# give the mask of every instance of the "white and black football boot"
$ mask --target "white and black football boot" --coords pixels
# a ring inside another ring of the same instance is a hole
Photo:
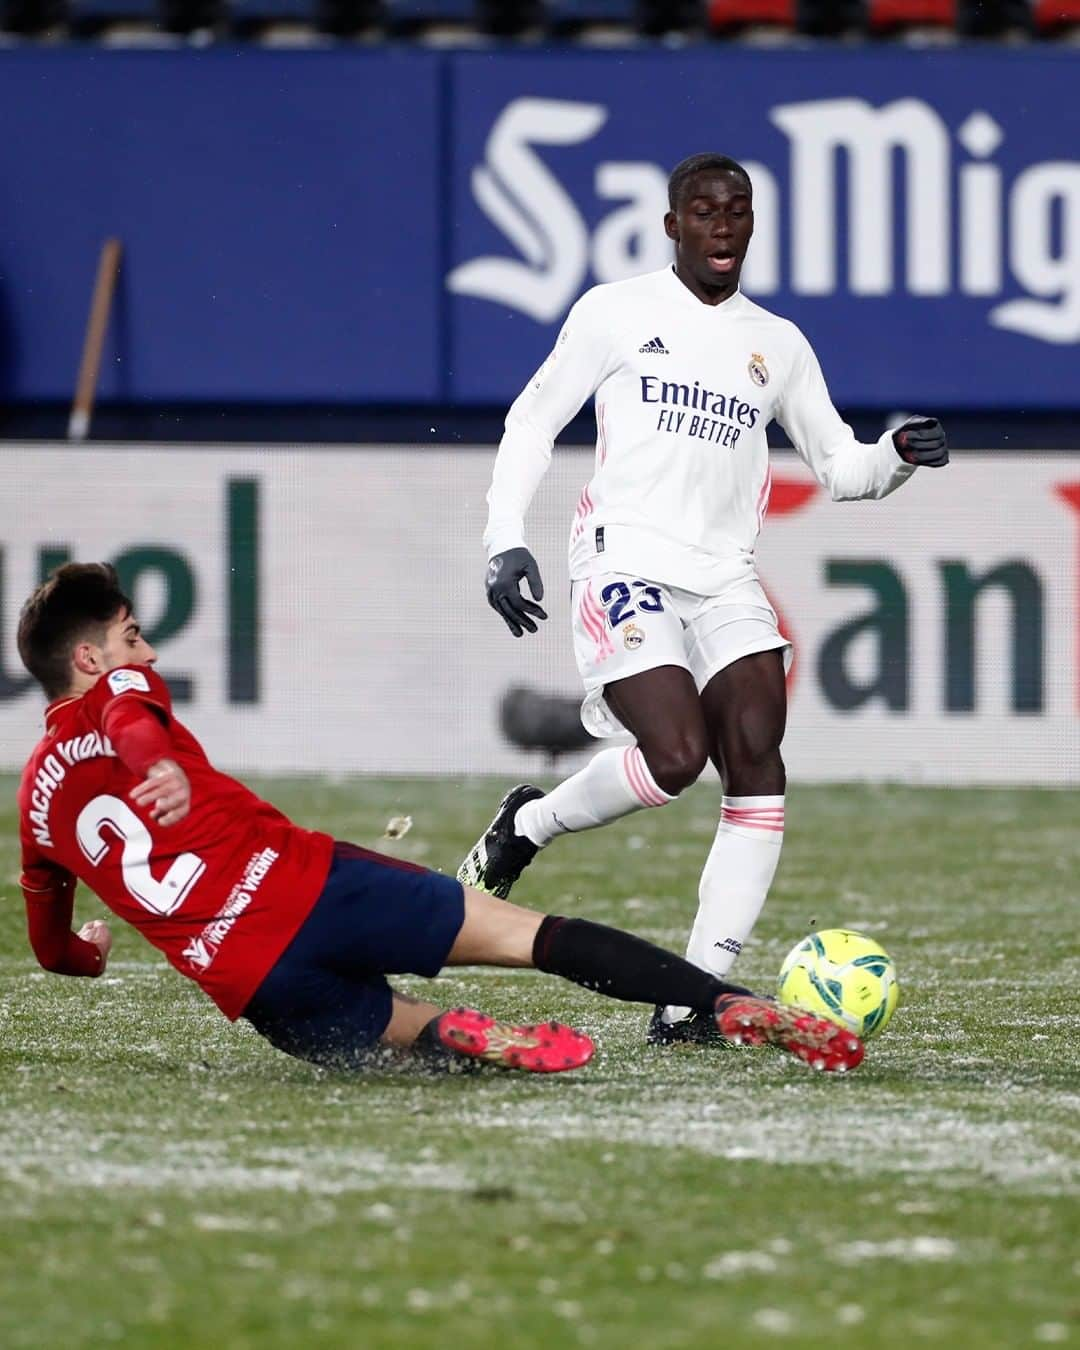
[[[740,1047],[723,1035],[717,1026],[714,1014],[698,1011],[676,1022],[666,1022],[663,1017],[664,1007],[656,1006],[649,1022],[645,1037],[647,1045],[676,1045],[693,1044],[725,1049],[736,1049]]]
[[[530,784],[522,784],[515,787],[503,798],[490,825],[465,858],[456,873],[457,879],[464,884],[506,900],[517,880],[539,851],[539,847],[526,837],[515,832],[514,822],[517,812],[526,802],[545,796],[544,791]]]
[[[676,1022],[666,1022],[663,1017],[664,1008],[656,1005],[646,1031],[646,1043],[650,1045],[699,1044],[732,1049],[742,1048],[740,1044],[730,1039],[721,1032],[716,1021],[715,1013],[702,1011],[692,1012],[686,1017]],[[730,992],[752,997],[752,991],[742,986],[728,984],[727,988]]]

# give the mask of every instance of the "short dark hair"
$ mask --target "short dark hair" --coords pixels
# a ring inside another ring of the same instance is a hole
[[[670,175],[668,186],[668,197],[671,210],[676,210],[690,180],[704,172],[718,173],[722,172],[731,173],[739,176],[745,181],[748,193],[752,196],[752,182],[746,169],[731,157],[716,153],[707,152],[689,156],[675,166]]]
[[[121,589],[115,568],[105,563],[67,563],[55,570],[31,595],[21,610],[17,633],[18,650],[23,663],[51,700],[63,695],[71,686],[71,657],[76,644],[89,636],[103,642],[105,628],[122,611],[131,612],[131,602]]]

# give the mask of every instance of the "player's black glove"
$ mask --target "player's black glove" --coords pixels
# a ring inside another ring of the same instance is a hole
[[[531,552],[526,547],[516,547],[492,556],[488,564],[485,582],[488,602],[503,619],[514,636],[519,638],[524,630],[534,633],[538,630],[534,619],[545,620],[547,615],[543,608],[535,602],[543,599],[544,589],[538,566]],[[522,595],[519,583],[524,577],[534,600],[529,600]]]
[[[893,432],[893,442],[899,457],[909,464],[927,467],[943,467],[950,461],[944,428],[935,417],[912,416]]]

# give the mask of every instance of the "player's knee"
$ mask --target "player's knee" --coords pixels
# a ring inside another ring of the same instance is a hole
[[[725,759],[751,769],[759,769],[771,765],[782,765],[780,749],[784,731],[785,718],[780,710],[769,707],[750,707],[744,709],[729,728],[726,736]]]
[[[658,787],[669,796],[676,796],[697,781],[703,771],[708,760],[707,746],[704,741],[692,736],[671,739],[665,744],[643,752],[651,774]]]
[[[778,745],[756,747],[752,746],[740,747],[742,752],[729,757],[726,766],[726,791],[733,796],[783,795],[786,787],[786,771]]]

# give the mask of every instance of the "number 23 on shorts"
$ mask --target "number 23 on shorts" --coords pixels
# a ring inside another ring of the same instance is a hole
[[[600,595],[601,602],[608,615],[608,622],[613,629],[634,616],[639,610],[648,613],[658,613],[664,611],[660,587],[639,580],[628,583],[617,580],[604,587]]]

